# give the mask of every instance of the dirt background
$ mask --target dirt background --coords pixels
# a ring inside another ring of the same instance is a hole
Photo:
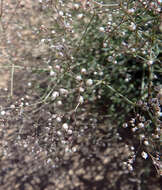
[[[72,126],[75,135],[62,137],[61,140],[68,141],[70,147],[76,147],[77,151],[75,152],[66,151],[61,143],[57,133],[58,128],[49,127],[49,122],[53,116],[52,108],[47,105],[37,104],[40,98],[39,95],[29,83],[33,84],[37,81],[41,81],[46,75],[39,76],[32,73],[32,67],[47,67],[42,58],[48,53],[48,48],[39,44],[39,35],[35,32],[38,28],[41,32],[42,37],[49,25],[41,5],[38,1],[32,0],[23,0],[19,1],[9,0],[4,0],[2,5],[0,36],[0,112],[5,111],[5,115],[1,114],[0,119],[0,189],[5,190],[61,190],[79,189],[86,190],[92,189],[97,190],[136,190],[153,190],[160,190],[160,177],[158,176],[154,167],[150,166],[150,160],[145,162],[138,158],[134,164],[135,170],[130,171],[124,164],[133,153],[130,147],[123,142],[114,137],[117,132],[114,126],[106,120],[101,118],[100,123],[91,122],[91,126],[98,126],[95,128],[90,127],[83,130],[81,126],[72,121]],[[87,123],[87,115],[85,118],[83,113],[76,120]],[[93,113],[89,113],[88,120],[94,120]],[[32,107],[28,106],[22,108],[21,104],[35,104]],[[144,171],[147,167],[151,170],[147,176]]]

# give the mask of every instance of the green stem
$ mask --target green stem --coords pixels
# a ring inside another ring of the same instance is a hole
[[[90,25],[93,20],[94,16],[95,17],[96,14],[95,11],[91,18],[89,23],[87,25],[81,38],[78,44],[79,44],[78,47],[77,47],[74,55],[76,55],[79,49],[80,49],[81,43],[85,36]]]
[[[114,88],[107,84],[106,86],[112,91],[114,92],[122,98],[124,99],[122,100],[124,100],[129,104],[135,107],[136,105],[136,104],[123,95],[116,90]]]

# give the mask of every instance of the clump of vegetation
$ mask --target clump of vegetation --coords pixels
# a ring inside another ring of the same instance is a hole
[[[49,31],[50,39],[43,42],[49,44],[51,51],[51,57],[48,61],[49,67],[49,87],[46,91],[45,100],[53,102],[57,121],[61,122],[65,115],[70,119],[65,122],[70,123],[71,119],[75,114],[80,114],[86,105],[91,104],[91,108],[108,117],[117,124],[119,128],[123,126],[126,134],[131,130],[133,136],[132,145],[139,147],[144,143],[143,149],[153,158],[152,153],[155,157],[155,154],[159,155],[160,134],[161,100],[161,88],[160,84],[161,70],[161,47],[160,43],[161,23],[160,9],[161,1],[139,1],[117,1],[116,3],[108,4],[103,1],[102,3],[95,1],[84,1],[81,3],[73,2],[63,3],[61,0],[54,8],[49,7],[49,15],[54,17],[51,21],[51,30]],[[120,133],[124,130],[118,129]],[[61,105],[64,105],[64,109],[62,109]]]

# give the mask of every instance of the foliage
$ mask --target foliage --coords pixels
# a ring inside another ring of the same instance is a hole
[[[49,66],[49,79],[50,77],[48,92],[46,92],[46,100],[54,102],[55,107],[64,104],[64,112],[61,108],[55,109],[56,114],[64,116],[68,114],[70,119],[74,113],[79,113],[88,104],[93,104],[93,108],[105,115],[111,118],[112,121],[132,132],[136,143],[132,142],[133,146],[142,143],[141,153],[143,149],[151,155],[156,155],[158,160],[160,133],[160,122],[161,112],[160,108],[161,102],[161,89],[160,85],[161,69],[161,47],[160,43],[161,27],[160,7],[161,1],[118,1],[112,4],[100,3],[96,1],[85,1],[84,4],[71,1],[66,2],[58,1],[55,6],[49,8],[48,16],[53,17],[50,30],[46,34],[49,39],[42,42],[50,45],[51,56],[48,62]],[[129,123],[123,123],[126,119]]]

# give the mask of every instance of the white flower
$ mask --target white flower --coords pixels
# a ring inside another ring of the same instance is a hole
[[[77,15],[77,17],[78,19],[82,19],[83,18],[83,14],[81,13]]]
[[[143,151],[141,154],[141,156],[145,159],[149,158],[148,157],[148,154],[147,153]]]
[[[32,86],[31,82],[28,82],[27,86],[28,84],[28,87],[30,87]]]
[[[78,149],[74,146],[73,148],[72,146],[72,152],[76,152],[77,150]]]
[[[136,127],[135,127],[131,129],[133,130],[132,131],[134,132],[139,129]]]
[[[61,69],[60,65],[55,65],[55,69],[59,71]]]
[[[132,29],[132,31],[136,30],[136,26],[132,21],[129,27],[131,31]]]
[[[67,145],[67,141],[63,140],[60,142],[65,145],[66,143]]]
[[[92,79],[88,79],[86,82],[87,87],[88,86],[91,86],[93,84],[93,80]]]
[[[60,99],[57,103],[58,106],[61,106],[62,105],[62,101]]]
[[[85,68],[82,68],[81,71],[82,74],[86,74],[87,72]]]
[[[147,147],[149,144],[149,142],[145,140],[144,143]]]
[[[76,9],[79,9],[79,4],[75,3],[74,6]]]
[[[83,96],[80,96],[79,99],[79,103],[81,103],[81,105],[84,101],[84,100]]]
[[[51,70],[50,72],[50,76],[56,76],[56,73],[55,72]]]
[[[69,128],[67,123],[64,123],[62,127],[66,130],[68,130],[68,128]]]
[[[104,27],[100,27],[99,30],[99,31],[104,32],[105,31]]]
[[[76,80],[81,81],[82,79],[82,78],[79,74],[77,77],[76,75]]]
[[[57,135],[61,136],[63,134],[59,131],[57,131]]]
[[[102,71],[98,73],[100,74],[98,75],[103,76],[103,72]]]
[[[61,122],[61,117],[57,117],[56,120],[57,122]]]
[[[70,152],[70,151],[69,147],[66,147],[65,150],[65,152]]]
[[[131,171],[133,171],[133,168],[131,164],[126,165],[128,166],[128,170]]]
[[[79,91],[82,92],[84,92],[84,88],[80,87],[79,86]]]
[[[30,104],[27,102],[24,104],[27,106]]]
[[[55,91],[52,93],[52,99],[54,100],[59,96],[59,92]]]
[[[135,12],[135,9],[133,8],[129,9],[128,8],[128,13],[131,14]]]
[[[124,127],[122,128],[127,128],[128,126],[127,122],[126,124],[125,122],[122,126]]]
[[[52,70],[52,66],[48,66],[49,69]]]
[[[95,71],[94,74],[95,75],[99,74]]]
[[[148,65],[152,65],[154,61],[153,60],[149,60],[147,63]]]
[[[140,134],[140,138],[143,139],[145,138],[145,135],[144,134]]]
[[[139,123],[138,126],[140,128],[144,128],[144,123]]]
[[[15,107],[15,105],[11,105],[10,108],[14,109]]]
[[[60,94],[65,95],[69,94],[68,93],[68,90],[64,89],[65,88],[61,88],[59,89],[60,93]]]
[[[70,136],[73,132],[70,128],[67,132]]]
[[[64,15],[63,11],[59,11],[59,15],[62,16]]]
[[[1,110],[1,114],[2,116],[6,114],[7,113],[3,110],[2,112]]]

